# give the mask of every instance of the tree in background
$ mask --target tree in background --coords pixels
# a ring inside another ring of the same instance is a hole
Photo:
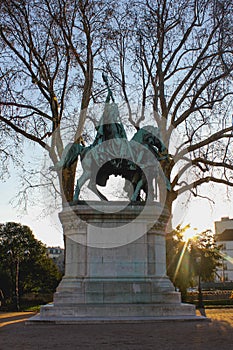
[[[207,230],[194,237],[190,242],[190,254],[192,258],[193,266],[194,273],[197,278],[198,282],[198,303],[199,307],[203,307],[202,292],[201,281],[208,282],[214,280],[216,273],[216,269],[221,263],[221,258],[220,251],[221,247],[217,245],[215,239],[211,230]]]
[[[202,264],[200,270],[201,274],[201,279],[204,281],[211,281],[214,279],[216,271],[216,267],[219,266],[219,261],[221,257],[219,253],[221,247],[217,245],[213,234],[211,230],[206,230],[190,239],[190,253],[194,262],[195,268],[195,274],[198,275],[198,269],[199,271],[198,263]]]
[[[173,156],[161,165],[165,174],[171,183],[171,190],[166,193],[166,206],[172,212],[172,205],[181,193],[189,192],[195,196],[200,195],[200,188],[202,184],[211,182],[233,186],[232,175],[233,166],[232,151],[232,76],[233,68],[232,29],[231,20],[233,13],[232,1],[198,0],[180,0],[175,3],[171,0],[163,0],[159,1],[148,0],[126,3],[124,7],[124,17],[120,7],[118,18],[112,18],[112,54],[106,57],[106,61],[112,78],[122,92],[128,108],[128,114],[130,122],[137,127],[146,121],[148,110],[152,121],[160,127],[165,143]]]
[[[166,245],[167,267],[167,273],[174,285],[181,293],[182,299],[184,300],[187,292],[187,288],[193,285],[194,277],[194,272],[192,268],[191,259],[188,248],[187,243],[183,239],[183,234],[189,226],[182,228],[179,225],[176,229],[166,235]]]
[[[27,0],[20,2],[16,0],[2,0],[0,6],[1,13],[0,42],[1,55],[0,64],[1,95],[0,104],[1,141],[0,149],[4,157],[2,162],[6,162],[11,155],[18,160],[15,148],[27,140],[48,152],[51,161],[54,165],[61,157],[66,142],[72,138],[76,142],[81,142],[87,111],[91,98],[98,95],[99,85],[94,83],[94,70],[98,68],[97,58],[104,46],[104,40],[107,29],[106,22],[111,13],[113,6],[113,1],[109,0],[105,1],[87,0],[71,1],[56,0],[48,1]],[[61,195],[63,200],[72,200],[74,185],[75,167],[58,174],[60,187],[56,189]],[[29,190],[34,187],[32,178],[25,187]],[[70,125],[70,129],[65,133],[62,131]],[[46,182],[50,178],[47,173]],[[35,168],[33,174],[36,174]]]
[[[233,62],[232,39],[232,24],[233,6],[231,0],[180,0],[176,3],[172,0],[121,1],[101,0],[79,0],[75,1],[53,0],[25,0],[20,2],[15,0],[2,0],[1,5],[0,47],[1,51],[0,86],[0,134],[0,148],[5,162],[11,155],[19,161],[15,150],[25,139],[47,151],[53,165],[59,160],[67,140],[82,143],[82,138],[91,139],[87,130],[96,117],[86,112],[90,106],[97,106],[102,100],[103,86],[100,82],[99,70],[105,70],[109,75],[120,102],[125,102],[126,108],[122,110],[125,125],[138,128],[147,123],[160,127],[163,139],[172,156],[160,164],[171,185],[171,190],[161,189],[166,206],[172,214],[174,202],[180,194],[188,192],[195,196],[201,195],[201,185],[212,182],[232,186],[233,155],[232,144],[232,74]],[[45,182],[40,181],[40,185],[45,187],[49,181],[55,194],[61,194],[63,201],[72,200],[73,196],[76,163],[72,168],[58,173],[59,187],[54,186],[54,179],[46,167]],[[27,199],[27,190],[36,189],[35,178],[39,170],[26,171],[21,193]]]
[[[13,222],[9,222],[5,224],[0,224],[0,266],[1,282],[0,289],[2,290],[5,297],[15,301],[16,310],[20,310],[20,297],[25,293],[31,292],[50,293],[54,291],[61,277],[60,273],[52,260],[47,257],[45,246],[35,238],[29,227]]]
[[[182,295],[184,301],[187,293],[187,288],[195,286],[198,286],[199,292],[199,299],[201,299],[201,281],[205,282],[214,280],[216,269],[220,265],[221,256],[219,253],[220,249],[217,245],[212,232],[209,230],[204,231],[185,241],[184,242],[183,235],[184,233],[189,226],[182,228],[179,225],[175,230],[168,234],[166,242],[167,248],[167,273],[176,288],[178,288]]]

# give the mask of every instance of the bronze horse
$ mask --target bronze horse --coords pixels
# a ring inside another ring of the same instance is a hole
[[[111,104],[107,103],[105,107],[105,111],[98,127],[96,137],[92,145],[85,147],[76,143],[67,145],[60,160],[55,166],[50,169],[55,170],[70,167],[77,159],[80,156],[83,172],[77,182],[74,195],[74,201],[79,200],[80,190],[87,180],[90,180],[88,186],[101,200],[108,200],[97,188],[96,185],[105,186],[110,175],[120,175],[131,183],[133,188],[133,193],[130,193],[129,189],[125,188],[132,202],[140,200],[140,190],[144,191],[148,200],[153,201],[154,197],[153,185],[153,181],[158,175],[158,161],[163,153],[163,159],[167,157],[167,150],[160,137],[158,128],[151,126],[146,126],[138,130],[130,141],[128,141],[123,125],[119,121],[119,113],[116,103]],[[167,181],[166,182],[168,190],[169,185]]]

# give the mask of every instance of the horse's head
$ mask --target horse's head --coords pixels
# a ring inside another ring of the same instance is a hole
[[[149,125],[142,128],[144,131],[144,136],[143,141],[149,145],[150,146],[154,146],[158,148],[159,152],[165,152],[167,149],[162,140],[160,129],[158,127],[154,127],[154,126]]]
[[[147,134],[150,134],[154,136],[154,137],[161,138],[161,136],[160,129],[157,127],[149,125],[145,126],[144,126],[141,128],[149,133]]]

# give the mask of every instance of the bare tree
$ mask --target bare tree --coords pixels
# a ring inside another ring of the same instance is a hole
[[[1,5],[1,25],[0,29],[1,63],[1,106],[0,121],[2,128],[12,129],[15,138],[26,139],[34,142],[48,152],[51,159],[54,164],[59,160],[64,148],[64,137],[62,130],[71,116],[76,114],[76,129],[72,139],[76,142],[80,142],[86,118],[86,112],[92,96],[94,79],[94,62],[102,49],[106,28],[105,24],[112,7],[110,1],[95,1],[91,0],[67,1],[60,0],[46,1],[20,1],[15,0],[7,1],[2,0]],[[63,192],[63,199],[71,200],[73,195],[75,167],[64,171],[59,176],[60,187]]]
[[[161,163],[164,172],[171,183],[171,191],[166,192],[166,205],[172,212],[172,204],[179,194],[189,191],[195,196],[199,195],[198,189],[203,183],[212,182],[233,186],[232,129],[232,76],[233,68],[232,27],[229,23],[233,13],[232,1],[196,0],[181,0],[175,3],[171,0],[143,1],[126,2],[124,8],[125,17],[121,15],[122,10],[113,20],[112,47],[118,60],[105,56],[106,64],[112,66],[111,73],[112,78],[122,91],[128,108],[129,119],[135,127],[146,121],[146,110],[153,111],[152,123],[157,124],[160,128],[167,147],[171,147],[174,132],[180,135],[170,159]],[[132,112],[132,106],[136,98],[141,104],[140,114]]]
[[[233,168],[232,149],[232,74],[233,62],[231,18],[233,13],[232,2],[220,0],[180,0],[176,3],[172,0],[123,1],[114,6],[114,0],[78,0],[74,1],[56,0],[29,1],[3,0],[1,6],[0,46],[1,50],[1,105],[0,124],[20,139],[27,138],[47,150],[54,164],[60,159],[64,146],[64,138],[63,129],[73,116],[77,117],[76,127],[73,133],[73,142],[80,142],[87,116],[87,110],[91,100],[96,101],[103,88],[95,81],[101,66],[110,74],[114,88],[126,103],[129,124],[137,128],[146,123],[152,123],[160,127],[164,140],[172,156],[161,164],[164,172],[171,184],[171,191],[166,191],[166,205],[172,212],[172,204],[179,194],[188,191],[196,196],[201,185],[210,181],[233,186],[232,173]],[[64,191],[64,198],[71,200],[73,195],[75,166],[59,175],[60,186]],[[180,135],[180,141],[171,150],[174,131]],[[75,111],[79,104],[79,112]]]

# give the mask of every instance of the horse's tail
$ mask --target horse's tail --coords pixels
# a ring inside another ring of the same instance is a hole
[[[76,161],[78,157],[81,153],[85,147],[80,144],[74,143],[73,144],[69,144],[65,147],[64,151],[65,155],[63,163],[63,168],[67,168],[71,167],[72,164]],[[67,148],[69,149],[66,149]]]
[[[50,170],[60,170],[62,169],[71,167],[72,164],[76,161],[78,157],[82,152],[85,148],[85,147],[79,144],[73,143],[69,143],[64,149],[60,160],[54,166],[50,167]]]

